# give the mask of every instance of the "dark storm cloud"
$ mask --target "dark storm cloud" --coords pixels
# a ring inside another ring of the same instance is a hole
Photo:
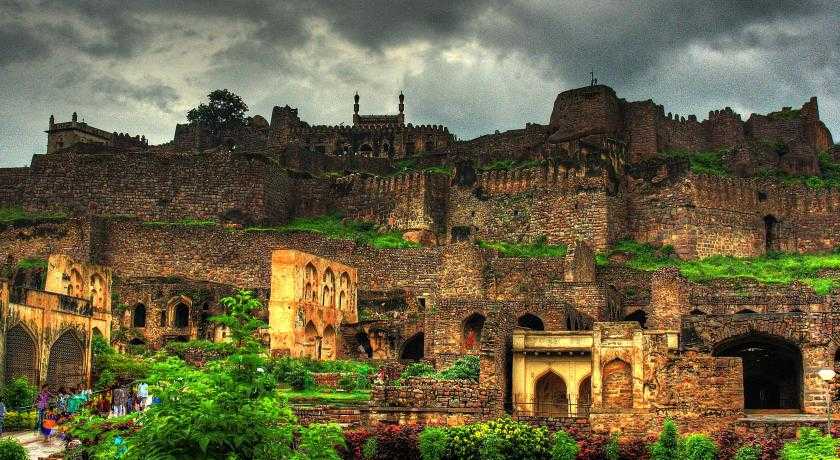
[[[31,102],[56,106],[68,113],[78,107],[88,113],[121,113],[151,106],[160,113],[136,113],[141,128],[159,130],[160,141],[171,137],[171,125],[159,126],[161,114],[181,113],[184,105],[217,87],[228,87],[251,99],[254,110],[269,111],[272,103],[298,103],[307,118],[336,124],[345,108],[324,107],[325,101],[344,100],[355,87],[367,95],[406,89],[414,122],[446,124],[463,138],[521,126],[527,121],[546,122],[554,95],[559,91],[588,83],[589,71],[630,100],[653,98],[669,111],[701,114],[728,104],[743,111],[771,111],[782,105],[798,105],[814,94],[820,98],[822,117],[834,132],[840,127],[840,96],[838,92],[840,34],[837,30],[840,2],[833,0],[712,0],[582,1],[440,0],[260,0],[213,2],[194,0],[117,2],[101,0],[49,1],[0,0],[0,70],[11,69],[0,83],[0,107]],[[6,131],[0,124],[0,149],[27,143],[15,127],[13,143],[1,138]],[[42,120],[33,118],[31,132]]]

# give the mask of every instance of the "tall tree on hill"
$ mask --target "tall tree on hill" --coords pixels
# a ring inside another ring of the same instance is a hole
[[[192,123],[197,123],[203,126],[214,134],[218,134],[225,130],[244,126],[245,122],[245,114],[248,110],[247,106],[240,96],[233,93],[226,89],[219,90],[217,89],[208,94],[208,104],[202,103],[197,107],[190,110],[187,114],[187,119]]]

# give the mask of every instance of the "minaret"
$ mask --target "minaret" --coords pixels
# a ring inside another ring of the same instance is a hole
[[[78,116],[77,118],[77,113],[75,112],[73,112],[72,117],[72,122],[77,122]]]
[[[55,122],[54,115],[50,115],[49,122],[49,128],[52,129],[54,125]]]
[[[404,96],[402,92],[402,90],[399,95],[399,104],[398,109],[400,114],[404,113]]]
[[[359,96],[358,92],[356,92],[354,98],[355,103],[354,104],[354,114],[358,115],[359,111]]]

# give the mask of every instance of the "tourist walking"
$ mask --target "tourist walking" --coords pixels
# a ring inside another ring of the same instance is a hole
[[[148,384],[144,383],[139,383],[137,395],[139,400],[140,406],[140,410],[143,411],[150,404],[149,397]]]
[[[5,405],[3,401],[0,401],[0,434],[2,434],[4,430],[4,424],[6,413],[6,409]]]
[[[125,415],[127,399],[128,399],[127,390],[121,387],[113,390],[112,393],[112,416],[121,416]]]
[[[38,431],[42,429],[42,424],[43,424],[46,411],[49,407],[50,393],[45,385],[43,385],[39,393],[36,397],[35,405],[37,410],[37,420],[35,430]]]

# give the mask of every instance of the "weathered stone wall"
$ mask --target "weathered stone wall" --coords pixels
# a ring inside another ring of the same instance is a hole
[[[31,170],[27,167],[19,167],[17,168],[0,168],[0,206],[7,206],[11,207],[19,204],[21,200],[25,184],[29,181]]]
[[[411,377],[398,386],[388,385],[375,385],[371,395],[370,420],[372,425],[383,422],[397,422],[401,424],[416,423],[431,425],[457,425],[495,418],[500,415],[500,405],[498,399],[498,392],[474,382],[453,380],[447,381],[418,377]]]
[[[50,254],[64,254],[75,260],[85,261],[90,257],[92,233],[93,229],[89,220],[83,219],[69,219],[62,222],[53,222],[30,225],[8,226],[0,230],[0,260],[6,261],[10,260],[17,261],[28,258],[47,259]]]

